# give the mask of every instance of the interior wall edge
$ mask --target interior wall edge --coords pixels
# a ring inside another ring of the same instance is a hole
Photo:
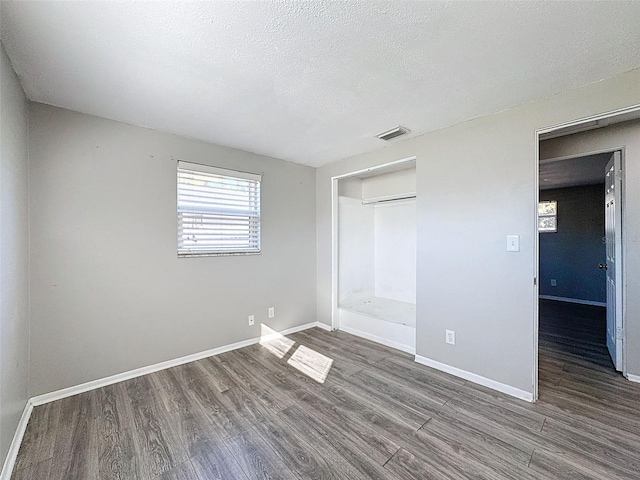
[[[0,472],[0,480],[10,480],[24,435],[26,431],[30,417],[33,411],[34,405],[30,399],[28,399],[16,429],[1,471]]]
[[[24,408],[28,406],[29,390],[28,386],[30,321],[28,293],[29,289],[28,208],[28,167],[29,101],[1,42],[0,43],[0,134],[0,233],[0,329],[0,465],[6,464],[24,416]]]

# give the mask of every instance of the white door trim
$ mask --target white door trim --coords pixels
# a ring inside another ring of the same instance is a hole
[[[539,325],[539,307],[538,303],[539,293],[539,243],[537,223],[538,219],[539,187],[539,148],[541,136],[554,132],[573,127],[579,128],[593,122],[615,119],[617,117],[640,117],[640,105],[633,105],[628,107],[564,123],[541,128],[535,131],[534,186],[533,230],[534,248],[534,264],[533,269],[534,273],[533,336],[533,369],[532,376],[534,401],[538,400],[538,369],[539,337],[538,333]],[[623,232],[625,223],[624,200],[625,182],[623,177],[622,209],[623,213]],[[626,376],[626,348],[623,348],[623,372]],[[623,240],[622,252],[623,258],[623,276],[626,256],[625,244]],[[623,320],[626,312],[626,306],[624,301],[627,292],[623,291]],[[623,345],[626,345],[626,327],[623,334]],[[624,148],[617,148],[623,152],[623,171],[625,170],[624,159]],[[608,149],[607,151],[613,151],[617,149]]]
[[[404,163],[412,162],[416,162],[416,156],[412,156],[406,158],[370,167],[331,177],[331,185],[332,243],[331,254],[332,258],[331,263],[331,324],[332,330],[336,330],[340,328],[338,310],[338,219],[338,180],[380,170]]]

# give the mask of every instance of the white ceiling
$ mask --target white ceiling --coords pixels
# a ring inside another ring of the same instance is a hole
[[[408,127],[414,136],[603,79],[640,66],[640,2],[461,2],[457,1],[365,2],[356,0],[311,2],[279,1],[261,2],[2,2],[2,41],[30,99],[82,112],[316,166],[390,144],[372,136],[398,124]]]

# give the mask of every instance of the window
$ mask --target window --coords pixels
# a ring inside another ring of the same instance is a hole
[[[256,253],[260,253],[260,175],[189,163],[179,161],[178,166],[177,183],[178,241],[178,256],[228,255]]]
[[[557,201],[540,201],[538,209],[538,228],[539,232],[557,232]]]

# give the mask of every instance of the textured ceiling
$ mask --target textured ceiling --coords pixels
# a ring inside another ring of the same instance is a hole
[[[603,154],[589,155],[581,157],[562,160],[542,160],[540,163],[539,175],[540,179],[540,190],[586,185],[590,185],[604,183],[606,166],[611,157],[611,153],[605,153]]]
[[[372,136],[398,124],[408,127],[414,136],[613,76],[640,66],[640,2],[449,2],[421,1],[368,2],[350,0],[330,2],[2,2],[2,40],[28,96],[33,100],[146,127],[316,166],[388,145]]]

